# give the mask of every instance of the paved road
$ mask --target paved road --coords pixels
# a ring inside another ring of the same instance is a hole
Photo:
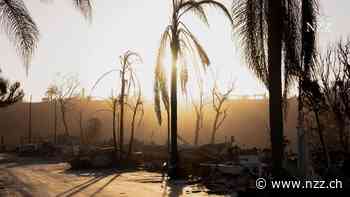
[[[68,164],[43,161],[26,158],[15,159],[11,161],[2,162],[1,159],[4,161],[4,155],[0,156],[0,173],[0,177],[9,177],[13,180],[12,183],[13,190],[12,195],[5,195],[0,193],[0,196],[19,196],[48,197],[52,196],[57,197],[83,196],[122,197],[133,196],[137,197],[180,196],[208,196],[202,187],[196,185],[186,186],[180,182],[169,184],[162,180],[161,174],[142,171],[130,172],[124,172],[113,170],[91,171],[70,171]]]

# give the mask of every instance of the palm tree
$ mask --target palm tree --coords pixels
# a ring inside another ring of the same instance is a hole
[[[269,101],[272,155],[273,159],[273,174],[279,175],[282,169],[283,153],[283,97],[285,102],[291,84],[302,71],[302,67],[311,66],[310,62],[313,55],[315,53],[314,46],[315,25],[314,20],[316,16],[314,14],[317,7],[314,0],[302,0],[298,1],[284,0],[279,1],[269,0],[243,0],[233,5],[233,17],[244,48],[245,58],[249,67],[254,73],[266,86],[269,92]],[[311,30],[306,33],[304,28],[305,23]],[[282,81],[284,86],[282,91]],[[281,76],[283,70],[283,79]],[[302,11],[302,16],[299,15]]]
[[[297,128],[298,136],[298,146],[299,154],[298,164],[299,170],[301,175],[306,176],[308,172],[307,157],[307,150],[306,141],[307,141],[304,128],[304,113],[303,109],[304,98],[307,90],[302,88],[304,81],[309,81],[310,77],[310,70],[314,69],[315,66],[312,60],[316,54],[315,41],[315,37],[317,18],[317,2],[314,0],[302,0],[301,4],[301,42],[302,40],[301,54],[300,55],[301,59],[299,71],[298,86],[299,91],[298,100],[298,124]]]
[[[188,79],[188,72],[186,58],[188,56],[198,57],[202,66],[205,69],[210,63],[208,56],[202,46],[186,25],[182,21],[183,16],[191,13],[198,17],[204,24],[208,25],[208,19],[205,10],[206,6],[210,6],[218,9],[223,12],[225,16],[229,19],[231,23],[233,22],[230,13],[223,4],[215,0],[172,0],[172,15],[170,24],[166,28],[161,37],[161,41],[159,49],[155,74],[155,109],[159,122],[161,122],[160,95],[169,114],[169,101],[166,83],[166,78],[162,62],[163,57],[167,44],[170,46],[172,58],[171,77],[170,83],[171,83],[170,91],[171,99],[170,103],[171,145],[171,153],[169,173],[170,177],[174,178],[177,176],[178,162],[177,139],[177,96],[178,64],[182,64],[180,76],[181,86],[184,92]]]
[[[17,51],[22,59],[27,72],[29,67],[30,62],[33,55],[39,39],[39,32],[38,27],[33,19],[30,14],[23,0],[0,0],[0,23],[5,30],[6,34],[16,47]],[[90,0],[73,0],[75,7],[78,8],[85,17],[91,19],[91,8],[92,8]]]

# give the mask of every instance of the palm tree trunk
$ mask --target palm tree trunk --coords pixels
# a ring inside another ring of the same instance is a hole
[[[116,131],[115,125],[116,119],[116,102],[117,101],[113,100],[113,111],[112,124],[113,140],[115,155],[117,154],[118,150],[117,146]]]
[[[341,144],[343,150],[346,154],[348,152],[348,148],[347,141],[348,141],[347,136],[345,133],[345,122],[344,118],[338,115],[336,115],[336,119],[339,126],[339,130],[338,134],[339,136],[339,140]]]
[[[307,157],[305,133],[303,122],[304,120],[303,106],[302,95],[301,83],[301,79],[299,79],[299,87],[298,106],[298,123],[297,127],[298,143],[298,166],[301,176],[305,177],[307,174]]]
[[[4,136],[1,136],[1,138],[0,142],[1,140],[0,145],[0,152],[1,152],[5,151],[6,147],[5,149]]]
[[[47,130],[49,133],[51,130],[51,126],[50,128],[51,124],[50,126],[51,116],[51,112],[50,114],[51,110],[50,109],[52,105],[52,97],[50,97],[52,96],[48,97],[48,112],[47,110],[48,114],[48,123],[47,127],[48,125]]]
[[[123,151],[124,139],[124,106],[125,88],[125,69],[126,65],[123,65],[122,74],[122,79],[121,88],[120,105],[120,133],[119,142],[120,150],[120,154],[119,156],[121,160],[122,158]]]
[[[270,0],[268,2],[268,68],[269,74],[268,78],[269,92],[270,99],[269,100],[269,119],[271,131],[270,135],[271,139],[272,157],[272,172],[273,176],[278,177],[282,176],[283,154],[283,134],[282,99],[281,70],[281,55],[282,35],[280,29],[282,26],[282,1]]]
[[[67,124],[66,117],[66,113],[64,107],[64,106],[61,102],[61,111],[62,119],[64,126],[66,136],[69,137],[68,125]]]
[[[57,142],[57,102],[55,98],[54,103],[54,143],[56,146]]]
[[[177,64],[177,55],[178,55],[177,51],[176,46],[172,46],[172,61],[171,82],[171,112],[170,110],[171,116],[171,155],[170,162],[169,175],[172,179],[177,177],[178,167],[178,159],[177,128]]]
[[[317,111],[314,110],[314,113],[316,120],[318,132],[321,144],[323,153],[326,160],[327,170],[330,166],[330,159],[328,150],[324,139],[322,127],[319,119],[319,115]]]
[[[80,110],[79,115],[79,122],[80,132],[80,136],[81,144],[84,144],[84,140],[85,142],[84,138],[83,125],[82,120],[83,122],[83,117],[82,110]]]
[[[200,126],[200,122],[201,118],[197,113],[196,125],[195,129],[194,144],[197,148],[198,145],[199,135]]]
[[[32,143],[32,95],[30,95],[29,109],[29,113],[28,128],[28,143]]]
[[[171,140],[170,131],[170,112],[168,108],[167,111],[167,142],[168,154],[170,154],[170,138]],[[169,159],[170,161],[170,156]]]

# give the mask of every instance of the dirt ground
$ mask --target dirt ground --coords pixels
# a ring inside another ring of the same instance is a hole
[[[87,196],[118,197],[125,197],[129,196],[142,197],[155,197],[160,196],[165,197],[169,196],[173,197],[182,196],[217,196],[208,194],[205,188],[199,185],[187,185],[182,181],[172,182],[164,181],[160,173],[154,173],[143,171],[94,170],[74,171],[69,170],[69,165],[65,163],[60,163],[41,160],[33,158],[19,158],[8,155],[0,154],[0,195],[5,197],[10,196],[20,197],[25,196],[32,197],[49,197],[53,196],[58,197],[81,196],[83,197]]]

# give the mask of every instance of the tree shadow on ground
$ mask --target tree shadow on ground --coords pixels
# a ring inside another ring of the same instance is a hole
[[[60,172],[60,173],[78,176],[83,177],[91,177],[90,179],[59,194],[55,196],[58,197],[66,197],[73,196],[85,190],[91,186],[104,179],[105,179],[109,178],[110,179],[89,196],[94,197],[94,196],[98,196],[103,190],[120,176],[124,173],[131,173],[136,172],[139,170],[132,168],[122,168],[124,169],[118,168],[96,169],[89,168],[91,169],[89,169],[78,169],[80,170],[72,169],[68,169],[64,171]]]
[[[106,183],[96,191],[92,194],[91,193],[91,197],[99,196],[98,195],[99,193],[115,180],[117,180],[115,179],[121,175],[117,174],[115,175]]]
[[[85,182],[75,186],[65,191],[60,193],[61,194],[56,195],[56,197],[63,197],[63,196],[67,197],[75,195],[91,186],[92,185],[105,178],[107,176],[100,175],[98,176],[92,177],[92,178],[86,181]]]
[[[162,197],[178,197],[184,194],[183,193],[183,192],[185,185],[183,182],[184,181],[178,181],[164,180],[164,185],[162,185],[163,188]]]
[[[41,165],[54,164],[63,163],[63,161],[61,160],[53,159],[49,159],[38,157],[15,157],[10,160],[8,160],[5,162],[0,163],[3,164],[8,168],[22,167],[32,165]]]
[[[73,196],[85,190],[89,187],[104,179],[108,177],[110,175],[106,174],[105,175],[99,174],[101,175],[97,175],[86,181],[65,191],[60,193],[61,194],[56,195],[56,197],[68,197]],[[93,193],[90,195],[91,197],[98,196],[99,193],[103,191],[103,190],[120,176],[120,174],[115,174],[114,176],[99,188]]]

